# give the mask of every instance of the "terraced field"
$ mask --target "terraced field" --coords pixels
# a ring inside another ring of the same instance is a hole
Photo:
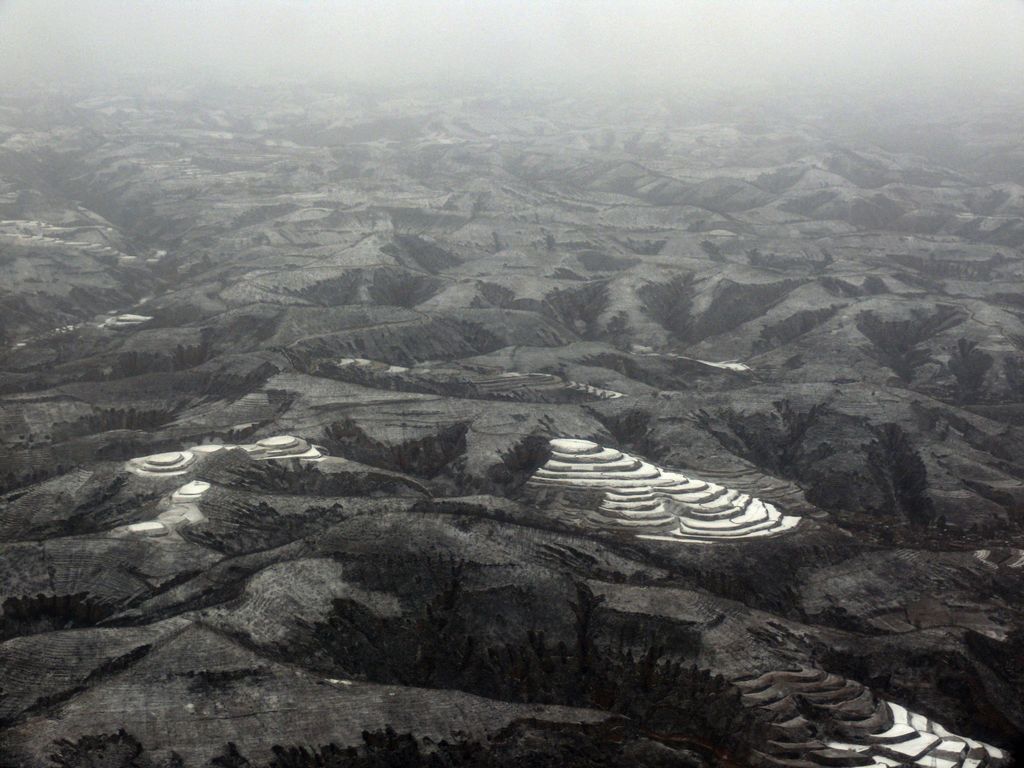
[[[974,768],[1001,763],[1006,756],[999,748],[951,733],[941,725],[922,715],[910,712],[903,706],[879,699],[862,685],[819,670],[802,668],[788,671],[773,671],[757,677],[737,680],[745,701],[769,713],[778,738],[768,741],[770,753],[765,756],[769,764],[804,768],[823,765],[882,766],[916,765],[937,768]],[[809,739],[808,722],[801,710],[808,708],[826,711],[835,722],[841,738],[820,742]]]
[[[617,450],[604,447],[590,441],[562,438],[551,441],[551,458],[530,478],[530,483],[541,487],[550,486],[602,491],[604,496],[591,519],[599,525],[633,531],[645,538],[656,536],[686,542],[711,542],[717,540],[736,540],[775,535],[797,527],[799,517],[781,515],[775,507],[745,493],[669,471]]]

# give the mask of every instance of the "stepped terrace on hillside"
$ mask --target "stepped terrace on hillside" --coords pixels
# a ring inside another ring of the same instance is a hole
[[[617,399],[623,397],[622,393],[579,382],[569,381],[553,374],[539,373],[500,372],[492,375],[485,375],[472,380],[472,384],[483,393],[499,398],[508,399],[528,399],[531,394],[541,395],[546,392],[556,393],[562,390],[577,392],[596,399]]]
[[[604,494],[597,508],[589,511],[588,521],[599,527],[632,532],[644,538],[697,542],[732,541],[775,535],[794,528],[799,523],[800,517],[782,515],[773,505],[744,493],[667,470],[616,449],[604,447],[588,440],[570,439],[550,440],[551,457],[528,481],[535,489],[552,488],[574,491],[595,491]]]
[[[624,393],[583,382],[572,381],[551,373],[507,371],[501,368],[477,366],[469,367],[439,365],[410,368],[362,358],[343,358],[322,364],[321,370],[334,377],[354,381],[359,384],[404,388],[414,391],[434,391],[457,392],[464,397],[501,400],[555,402],[620,399]]]
[[[326,451],[301,438],[289,435],[281,435],[260,439],[256,443],[243,445],[205,444],[181,451],[169,452],[131,459],[127,464],[129,471],[142,476],[173,476],[185,474],[194,465],[198,458],[232,448],[241,448],[254,459],[263,461],[293,459],[316,462],[323,458]]]
[[[112,316],[104,320],[100,327],[106,329],[118,329],[129,328],[143,324],[154,319],[150,316],[129,313]]]
[[[777,735],[767,744],[766,762],[771,765],[811,768],[815,766],[843,766],[873,768],[904,765],[925,768],[983,768],[1004,763],[1006,754],[998,748],[973,739],[956,735],[923,715],[911,712],[902,706],[877,697],[863,684],[814,668],[769,671],[756,677],[739,678],[733,682],[741,689],[744,704],[765,710]],[[805,716],[810,711],[826,712],[834,722],[834,737],[824,740],[816,737]]]

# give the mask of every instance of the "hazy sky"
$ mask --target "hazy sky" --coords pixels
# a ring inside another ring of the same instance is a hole
[[[550,81],[599,86],[718,87],[784,88],[792,85],[830,87],[886,85],[887,90],[910,92],[938,84],[953,90],[997,84],[1024,89],[1024,0],[555,0],[9,0],[0,0],[0,83],[11,85],[143,72],[248,81],[275,76],[340,78],[373,84],[418,81]]]

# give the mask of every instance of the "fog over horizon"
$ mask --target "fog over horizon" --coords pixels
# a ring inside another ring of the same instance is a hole
[[[328,2],[210,0],[206,2],[99,0],[65,3],[52,0],[0,0],[0,88],[11,89],[92,85],[110,80],[160,78],[248,85],[280,79],[335,81],[372,87],[402,85],[550,85],[581,89],[758,92],[865,92],[896,96],[1018,92],[1024,64],[1024,3],[1019,0],[844,0],[738,0],[734,2],[642,0],[633,3],[578,0],[479,2],[465,0],[368,2],[364,0]]]

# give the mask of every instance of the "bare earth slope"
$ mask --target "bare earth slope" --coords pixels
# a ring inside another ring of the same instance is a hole
[[[226,766],[714,765],[979,767],[1020,758],[1024,725],[1024,172],[1017,143],[990,127],[1020,120],[1007,106],[947,118],[963,149],[953,157],[915,145],[901,125],[873,134],[831,115],[652,102],[613,106],[536,95],[454,100],[418,91],[371,98],[280,87],[258,94],[207,90],[135,97],[0,99],[0,766]]]

